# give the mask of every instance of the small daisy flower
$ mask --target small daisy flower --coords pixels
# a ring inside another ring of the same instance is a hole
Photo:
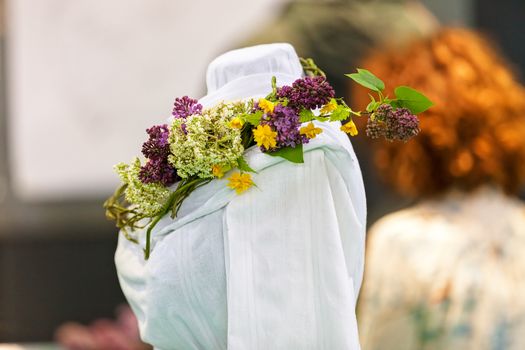
[[[266,149],[271,149],[276,147],[276,142],[277,132],[273,131],[269,125],[259,125],[253,131],[254,139],[257,144],[257,146],[262,147]]]
[[[350,121],[345,124],[341,126],[340,130],[352,136],[356,136],[358,133],[357,127],[356,126],[352,119]]]
[[[311,122],[305,126],[300,128],[300,133],[301,135],[305,135],[308,139],[314,139],[318,134],[322,133],[323,130],[321,128],[315,127],[315,125]]]
[[[246,173],[241,173],[237,172],[232,175],[229,179],[228,187],[235,190],[237,194],[240,194],[244,192],[254,185],[254,182],[253,182],[250,174]]]

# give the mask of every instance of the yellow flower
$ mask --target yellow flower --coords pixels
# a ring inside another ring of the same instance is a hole
[[[268,149],[274,148],[276,146],[276,142],[277,132],[273,131],[269,125],[259,125],[253,131],[254,139],[258,146]]]
[[[230,178],[229,179],[228,187],[235,190],[237,194],[241,194],[242,193],[248,189],[254,184],[251,178],[251,175],[247,173],[241,173],[237,172],[237,173],[232,174]]]
[[[261,98],[260,100],[259,98],[258,104],[259,108],[260,108],[266,113],[273,113],[274,109],[274,103],[273,103],[270,101],[263,98]]]
[[[302,135],[306,135],[307,138],[311,139],[315,138],[318,134],[322,133],[322,129],[317,127],[311,122],[305,126],[300,128],[300,134]]]
[[[338,105],[336,100],[335,99],[331,99],[330,102],[329,102],[322,107],[320,111],[321,114],[328,114],[332,112],[336,109]]]
[[[244,122],[242,119],[238,117],[234,117],[229,123],[229,126],[234,129],[241,129],[244,124]]]
[[[355,136],[359,133],[358,132],[357,128],[353,120],[350,120],[350,121],[343,125],[342,125],[340,129],[344,132],[351,135],[351,136]]]
[[[212,172],[213,176],[217,177],[218,178],[222,178],[224,175],[224,168],[220,165],[217,164],[212,166]]]

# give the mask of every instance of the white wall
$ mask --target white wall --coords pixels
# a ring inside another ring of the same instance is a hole
[[[8,106],[10,171],[16,195],[27,200],[60,199],[71,197],[95,197],[107,194],[118,183],[111,166],[120,161],[128,161],[140,152],[140,145],[146,139],[145,128],[164,121],[169,115],[174,97],[186,94],[199,98],[204,92],[205,67],[213,57],[249,35],[252,30],[273,15],[279,0],[225,0],[219,1],[205,0],[7,0],[8,35]]]

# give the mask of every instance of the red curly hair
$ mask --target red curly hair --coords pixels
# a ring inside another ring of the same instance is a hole
[[[525,90],[517,81],[502,58],[489,42],[474,32],[462,29],[443,29],[432,37],[415,42],[401,50],[376,52],[366,59],[362,65],[383,79],[388,87],[408,85],[422,92],[436,104],[420,116],[422,132],[406,144],[399,142],[374,142],[374,162],[381,176],[401,194],[427,197],[443,193],[453,188],[470,191],[484,184],[495,184],[510,194],[517,193],[525,180]],[[363,108],[368,102],[367,91],[353,83],[352,97],[356,105]]]

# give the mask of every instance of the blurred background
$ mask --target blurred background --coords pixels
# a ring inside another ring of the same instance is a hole
[[[174,97],[187,95],[199,98],[205,94],[205,69],[211,60],[224,51],[249,44],[280,40],[292,42],[302,56],[312,56],[334,81],[338,96],[349,95],[341,75],[351,71],[367,50],[377,43],[388,43],[409,35],[404,31],[373,30],[385,24],[370,14],[380,10],[379,3],[386,3],[389,11],[397,7],[389,20],[395,27],[412,26],[414,36],[423,35],[439,23],[480,29],[496,42],[509,59],[522,82],[525,69],[525,1],[519,0],[426,0],[417,5],[414,1],[392,0],[303,1],[267,0],[186,1],[172,0],[137,1],[121,0],[0,0],[0,342],[51,342],[58,326],[70,320],[87,325],[100,318],[113,318],[117,307],[125,302],[117,281],[113,260],[118,231],[104,217],[102,203],[118,184],[111,166],[121,161],[128,161],[138,153],[147,127],[163,121],[169,116]],[[384,214],[410,204],[410,200],[384,194],[379,204],[373,171],[369,169],[366,151],[358,151],[369,193],[370,224]],[[326,9],[327,13],[340,13],[330,26],[313,27],[319,35],[313,35],[307,23],[315,23],[322,12],[314,9]],[[421,15],[404,16],[406,11]],[[330,46],[336,39],[338,47]]]

